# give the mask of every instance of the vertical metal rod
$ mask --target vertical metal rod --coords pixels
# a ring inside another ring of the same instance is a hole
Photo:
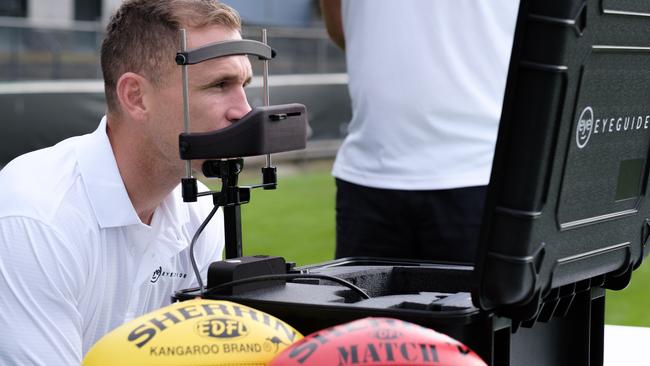
[[[268,82],[269,64],[269,60],[265,59],[263,62],[263,92],[264,106],[269,106],[270,104],[269,87]],[[267,31],[264,27],[262,30],[262,43],[268,44],[267,39]],[[272,163],[270,154],[266,154],[266,167],[270,167]]]
[[[188,65],[184,64],[182,67],[183,98],[184,122],[184,132],[189,133],[190,116],[189,111],[189,93],[188,70]],[[180,34],[181,52],[187,52],[187,37],[185,29],[181,29]],[[191,160],[186,160],[186,177],[191,179],[192,175]]]

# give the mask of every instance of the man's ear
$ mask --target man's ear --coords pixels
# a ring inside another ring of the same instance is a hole
[[[144,120],[147,113],[147,106],[145,102],[144,94],[148,87],[148,81],[142,76],[132,72],[126,72],[119,78],[116,84],[116,92],[122,112],[127,114],[132,118],[139,121]]]

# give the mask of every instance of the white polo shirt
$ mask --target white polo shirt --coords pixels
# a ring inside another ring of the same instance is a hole
[[[348,81],[353,113],[348,130],[348,134],[339,150],[333,169],[333,176],[346,181],[373,188],[408,190],[435,190],[486,185],[489,181],[518,9],[519,0],[413,0],[403,1],[371,0],[343,0],[342,17],[345,36]]]
[[[80,365],[83,356],[95,342],[110,330],[133,318],[170,303],[170,295],[176,290],[197,286],[190,263],[189,244],[194,233],[213,206],[210,198],[191,204],[183,203],[179,186],[156,209],[150,226],[143,224],[134,210],[119,173],[106,132],[106,118],[94,133],[65,140],[55,146],[18,157],[0,171],[0,365]],[[204,279],[210,262],[221,259],[223,246],[223,216],[220,209],[198,240],[195,250]]]

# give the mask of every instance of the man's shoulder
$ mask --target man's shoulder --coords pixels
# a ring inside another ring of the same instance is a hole
[[[57,145],[25,154],[14,159],[0,171],[0,199],[3,203],[0,207],[0,217],[11,216],[21,216],[33,218],[45,222],[50,221],[57,212],[70,190],[81,183],[76,157],[75,144],[78,138],[72,138],[63,141]]]

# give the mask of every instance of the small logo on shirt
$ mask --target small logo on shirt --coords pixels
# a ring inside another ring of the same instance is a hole
[[[151,278],[151,281],[149,282],[153,283],[157,282],[157,281],[160,277],[162,273],[162,267],[160,266],[155,270]]]
[[[163,271],[161,266],[159,266],[152,274],[150,282],[152,283],[156,283],[160,277],[182,278],[186,278],[187,274],[186,273],[176,272]]]

